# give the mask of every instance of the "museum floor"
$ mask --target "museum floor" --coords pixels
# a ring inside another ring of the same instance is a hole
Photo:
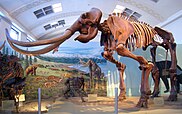
[[[81,103],[80,98],[72,98],[67,101],[66,101],[62,99],[57,99],[48,112],[44,113],[47,114],[114,114],[114,102],[113,98],[98,97],[97,102],[87,102]],[[152,101],[151,99],[149,102],[149,108],[147,109],[140,109],[135,107],[138,100],[138,97],[132,97],[128,98],[123,102],[119,102],[118,110],[118,114],[129,114],[127,113],[136,114],[182,114],[182,95],[179,95],[179,100],[176,102],[169,102],[165,101],[164,104],[165,105],[155,105]],[[164,101],[167,97],[168,96],[164,96]]]
[[[114,114],[114,100],[113,98],[103,97],[97,97],[97,101],[88,102],[88,98],[84,98],[86,102],[84,102],[82,103],[80,98],[76,97],[67,99],[60,97],[55,100],[51,102],[47,100],[42,100],[42,104],[41,108],[42,110],[42,114]],[[159,98],[157,102],[157,104],[155,104],[154,100],[150,99],[149,102],[149,107],[148,109],[140,108],[136,108],[136,102],[137,104],[139,98],[137,97],[128,97],[125,101],[121,102],[118,103],[118,114],[165,114],[182,114],[182,95],[178,95],[178,101],[176,102],[170,102],[166,101],[167,97],[167,94],[166,96],[160,97]],[[19,113],[7,111],[1,112],[0,110],[0,114],[37,114],[37,100],[33,103],[34,102],[24,104],[24,106],[20,107],[20,111]],[[161,97],[163,101],[163,97],[164,99],[163,105],[161,102]],[[28,110],[28,109],[32,108],[32,111]]]

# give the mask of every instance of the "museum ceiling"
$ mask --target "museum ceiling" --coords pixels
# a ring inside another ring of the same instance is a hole
[[[92,7],[96,7],[102,10],[103,14],[102,21],[109,16],[108,15],[114,11],[122,12],[125,11],[130,15],[135,15],[140,21],[144,21],[152,25],[156,25],[166,20],[171,16],[182,9],[182,0],[0,0],[0,7],[8,13],[10,17],[20,24],[19,26],[23,28],[27,33],[37,40],[46,39],[60,35],[63,31],[67,28],[84,12],[89,11]]]

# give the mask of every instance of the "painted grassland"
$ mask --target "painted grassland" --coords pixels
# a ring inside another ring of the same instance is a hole
[[[57,63],[51,62],[39,61],[35,63],[39,65],[36,71],[36,75],[31,75],[30,73],[27,77],[26,75],[26,85],[23,92],[25,95],[27,100],[37,99],[38,97],[38,88],[41,88],[42,92],[42,99],[55,98],[59,97],[63,97],[63,94],[66,89],[66,87],[64,84],[67,78],[70,77],[78,77],[83,76],[85,80],[85,85],[84,90],[88,93],[96,93],[100,96],[106,96],[106,80],[104,79],[100,79],[102,80],[98,82],[97,79],[95,79],[97,83],[95,87],[90,89],[89,88],[89,74],[84,72],[77,69],[68,67],[70,65],[66,64]]]

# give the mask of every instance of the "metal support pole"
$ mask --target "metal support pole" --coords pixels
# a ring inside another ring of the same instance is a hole
[[[38,114],[41,114],[41,88],[38,88]]]
[[[118,114],[118,89],[119,88],[115,87],[115,113],[113,114]]]

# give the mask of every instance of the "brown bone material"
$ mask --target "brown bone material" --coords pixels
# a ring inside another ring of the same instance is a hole
[[[176,74],[176,62],[177,64],[176,55],[176,44],[174,43],[174,39],[171,33],[164,30],[158,27],[153,28],[149,25],[143,22],[136,21],[136,19],[132,17],[127,17],[127,15],[121,14],[115,15],[117,14],[110,15],[108,19],[101,23],[100,22],[102,14],[100,10],[96,8],[92,8],[90,11],[83,14],[80,17],[71,27],[66,30],[64,35],[57,38],[46,40],[27,43],[13,40],[7,33],[7,37],[8,41],[13,48],[17,51],[24,54],[31,55],[35,55],[45,53],[57,47],[77,31],[81,34],[75,39],[83,43],[89,42],[91,40],[97,35],[98,30],[101,31],[101,46],[104,46],[104,51],[102,55],[105,59],[115,64],[119,71],[120,79],[120,87],[121,91],[119,96],[120,100],[125,99],[125,91],[126,89],[124,83],[123,77],[123,73],[125,68],[124,64],[114,59],[112,55],[113,55],[114,50],[118,55],[131,58],[139,62],[140,66],[140,70],[142,71],[141,88],[140,87],[141,94],[140,99],[137,105],[139,107],[148,107],[148,99],[150,94],[151,94],[148,83],[149,73],[152,71],[157,77],[157,70],[155,66],[155,62],[156,50],[157,46],[161,46],[165,48],[170,50],[172,64],[170,68],[171,84],[171,91],[168,99],[172,101],[177,99],[177,94],[174,85]],[[152,60],[153,63],[149,62],[142,56],[133,54],[132,51],[138,48],[142,48],[144,51],[150,45],[154,46],[151,50]],[[35,51],[27,51],[17,48],[14,44],[28,47],[41,45],[48,44],[52,44],[52,46],[46,48],[41,50]],[[158,90],[158,86],[155,84],[154,94]],[[160,38],[160,41],[156,40]]]
[[[0,47],[0,51],[5,45],[6,41],[4,41],[4,42]]]
[[[83,14],[75,21],[71,27],[66,30],[62,36],[55,38],[38,41],[32,42],[27,42],[17,41],[10,37],[8,30],[6,28],[6,36],[9,43],[12,48],[18,52],[23,53],[21,54],[32,55],[37,55],[46,53],[56,48],[57,47],[72,36],[77,30],[78,32],[79,30],[80,34],[75,40],[77,40],[83,42],[87,42],[95,37],[98,31],[98,27],[102,14],[100,10],[96,8],[92,8],[90,11]],[[15,44],[21,46],[28,47],[44,45],[51,44],[51,45],[45,48],[38,50],[33,51],[29,51],[23,50],[14,45]]]

